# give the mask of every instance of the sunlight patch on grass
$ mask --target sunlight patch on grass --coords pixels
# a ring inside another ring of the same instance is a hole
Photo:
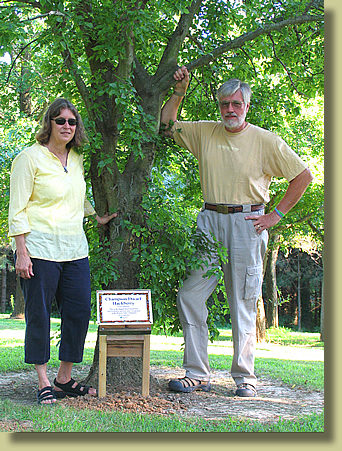
[[[0,339],[8,340],[17,339],[17,340],[21,339],[23,340],[25,336],[25,331],[23,330],[1,329],[3,330],[0,330]]]

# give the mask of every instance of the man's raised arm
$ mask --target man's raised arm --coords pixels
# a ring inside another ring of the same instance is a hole
[[[174,73],[174,78],[179,82],[175,85],[173,93],[163,107],[161,113],[161,123],[165,125],[166,129],[162,130],[165,136],[173,137],[173,133],[170,127],[170,121],[175,122],[177,118],[178,109],[184,96],[185,96],[189,83],[189,74],[187,69],[184,65]]]

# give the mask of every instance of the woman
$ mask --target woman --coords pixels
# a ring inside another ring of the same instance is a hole
[[[118,214],[99,217],[85,197],[86,187],[84,179],[82,156],[73,150],[81,146],[85,139],[84,127],[80,116],[75,107],[66,99],[60,98],[52,103],[44,116],[42,128],[36,136],[38,142],[20,152],[14,160],[12,166],[10,187],[9,232],[15,253],[16,271],[19,275],[25,302],[26,333],[25,338],[25,362],[35,365],[39,380],[38,404],[54,404],[58,398],[88,394],[95,395],[97,391],[90,387],[80,385],[71,378],[72,364],[82,362],[84,345],[89,323],[91,294],[88,255],[88,246],[83,227],[83,216],[95,215],[99,225],[104,225]],[[52,388],[47,375],[47,363],[50,357],[50,319],[52,300],[56,298],[61,317],[61,338],[59,352],[60,366]]]

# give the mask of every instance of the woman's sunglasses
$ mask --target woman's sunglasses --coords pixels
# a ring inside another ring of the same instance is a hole
[[[75,126],[77,124],[77,120],[72,118],[71,119],[67,119],[60,117],[62,118],[57,118],[55,119],[51,118],[51,120],[55,121],[55,123],[59,125],[64,125],[67,121],[70,126]]]

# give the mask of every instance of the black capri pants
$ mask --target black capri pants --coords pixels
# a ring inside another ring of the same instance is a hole
[[[25,319],[26,323],[25,344],[25,362],[31,364],[46,364],[50,358],[50,321],[52,302],[56,299],[61,318],[61,337],[59,351],[59,360],[67,362],[78,363],[82,361],[85,340],[88,329],[91,307],[91,298],[90,275],[88,258],[64,262],[58,262],[32,258],[34,276],[29,279],[19,278],[25,301]]]

